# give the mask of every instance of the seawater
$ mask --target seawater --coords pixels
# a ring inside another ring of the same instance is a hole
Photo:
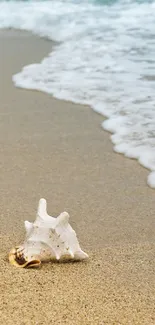
[[[38,64],[34,64],[24,67],[22,71],[12,77],[16,87],[40,90],[51,94],[55,97],[89,105],[97,112],[106,117],[102,124],[103,128],[111,132],[111,139],[114,145],[114,150],[128,157],[137,159],[142,165],[150,170],[147,181],[150,186],[155,188],[155,1],[136,1],[128,0],[108,1],[55,0],[51,1],[0,1],[0,28],[13,28],[30,31],[42,37],[57,41],[57,45],[52,49],[51,53]]]

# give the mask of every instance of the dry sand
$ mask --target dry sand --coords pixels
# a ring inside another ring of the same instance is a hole
[[[17,89],[13,86],[11,78],[13,74],[19,71],[24,65],[39,61],[51,50],[51,43],[45,40],[41,40],[28,34],[10,30],[0,32],[0,198],[1,233],[0,272],[0,325],[9,325],[59,324],[75,325],[115,325],[151,325],[155,324],[155,193],[145,184],[148,171],[139,166],[136,161],[127,159],[113,152],[109,134],[103,131],[100,125],[103,118],[93,112],[87,107],[57,100],[46,94],[40,92]],[[20,243],[24,237],[24,219],[34,220],[39,197],[45,197],[48,202],[48,211],[56,215],[66,209],[71,215],[71,222],[78,234],[82,248],[91,255],[88,263],[52,264],[43,264],[40,270],[30,269],[18,269],[9,265],[7,255],[10,248],[16,244]]]

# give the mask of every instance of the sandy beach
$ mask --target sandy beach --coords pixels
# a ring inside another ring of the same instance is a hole
[[[12,81],[12,75],[20,71],[24,65],[39,62],[51,49],[51,42],[38,38],[27,33],[9,30],[0,32],[0,171],[0,216],[1,220],[0,235],[1,248],[0,255],[0,325],[59,325],[138,325],[155,325],[155,190],[150,189],[146,184],[147,171],[136,162],[113,152],[109,133],[104,132],[101,127],[102,117],[94,112],[88,107],[57,100],[47,94],[35,91],[15,88]],[[81,246],[90,256],[88,262],[67,264],[55,263],[43,264],[40,269],[18,269],[8,264],[8,252],[15,245],[21,243],[24,237],[24,220],[34,220],[38,203],[41,197],[47,198],[49,214],[57,215],[64,210],[69,211],[71,223],[78,235]]]

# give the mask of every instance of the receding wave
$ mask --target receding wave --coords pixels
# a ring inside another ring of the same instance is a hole
[[[34,64],[26,67],[13,78],[16,86],[48,92],[56,97],[90,105],[96,111],[101,113],[107,118],[103,123],[103,128],[112,133],[111,139],[114,145],[114,150],[128,157],[137,159],[142,165],[149,169],[148,184],[155,188],[155,100],[154,96],[155,82],[155,66],[154,62],[155,44],[155,31],[154,27],[155,15],[155,1],[133,1],[129,0],[107,1],[64,1],[55,0],[51,1],[22,1],[0,2],[0,28],[15,28],[30,31],[36,34],[59,42],[52,52],[39,64]]]

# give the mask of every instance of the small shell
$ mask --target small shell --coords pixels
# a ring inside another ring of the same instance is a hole
[[[9,260],[10,264],[14,265],[15,266],[21,268],[23,268],[28,267],[26,268],[35,267],[39,267],[41,263],[41,261],[39,260],[33,259],[29,261],[25,258],[23,253],[22,252],[21,248],[18,246],[16,247],[11,249],[11,251],[9,253]]]
[[[33,223],[26,221],[25,222],[26,237],[24,243],[20,246],[14,248],[10,251],[9,256],[9,260],[11,264],[21,268],[22,267],[36,267],[40,266],[42,260],[44,261],[56,259],[57,261],[62,260],[83,260],[88,258],[88,255],[81,249],[75,232],[69,223],[69,214],[66,212],[61,213],[57,218],[48,215],[46,209],[46,199],[40,199],[36,219]]]

